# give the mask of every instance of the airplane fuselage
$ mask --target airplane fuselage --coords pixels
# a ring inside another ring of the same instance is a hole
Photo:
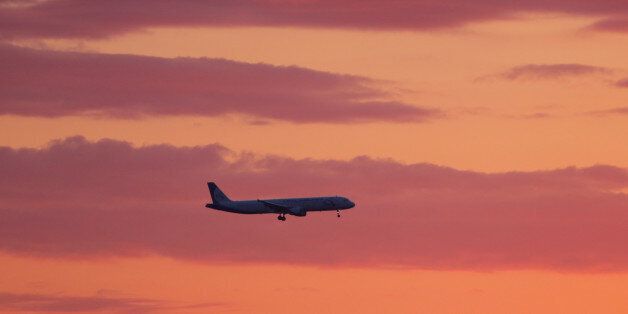
[[[229,199],[218,187],[214,182],[208,182],[208,186],[213,203],[206,204],[206,207],[223,211],[242,214],[265,214],[272,213],[279,214],[278,220],[285,220],[285,214],[303,217],[310,211],[337,211],[338,218],[340,215],[340,211],[354,207],[356,205],[345,197],[340,196],[318,197],[294,198],[273,199],[241,200],[237,201]]]
[[[286,213],[290,213],[290,210],[282,210],[277,207],[268,206],[269,203],[280,205],[289,208],[300,208],[306,211],[331,211],[347,209],[353,207],[352,203],[346,203],[345,199],[341,197],[310,197],[308,198],[293,198],[279,199],[257,200],[250,200],[232,201],[221,204],[207,204],[206,207],[229,212],[244,214]]]

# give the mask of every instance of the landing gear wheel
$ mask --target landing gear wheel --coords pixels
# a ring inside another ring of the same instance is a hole
[[[276,218],[281,221],[285,221],[286,219],[286,217],[282,214],[281,214]]]
[[[337,217],[340,218],[340,212],[341,211],[337,210]]]

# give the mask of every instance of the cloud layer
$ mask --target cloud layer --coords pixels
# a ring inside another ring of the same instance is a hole
[[[593,1],[585,0],[527,0],[514,2],[487,0],[469,2],[465,0],[424,1],[358,1],[354,0],[280,1],[269,0],[263,1],[205,1],[191,0],[174,2],[165,0],[147,1],[86,2],[78,0],[55,0],[57,1],[28,2],[24,5],[6,5],[12,1],[3,1],[5,5],[0,6],[0,36],[6,38],[51,37],[99,38],[154,26],[283,26],[388,29],[424,29],[457,26],[471,22],[506,18],[528,12],[556,12],[583,15],[612,17],[628,13],[628,4],[622,1],[608,0]],[[610,22],[601,22],[604,26]]]
[[[0,310],[14,312],[27,312],[31,313],[36,312],[98,312],[102,311],[126,313],[145,313],[162,307],[157,301],[144,299],[132,298],[116,298],[96,296],[90,297],[65,296],[53,295],[24,294],[0,293]]]
[[[96,312],[119,313],[151,313],[156,311],[181,309],[200,308],[204,308],[224,305],[220,303],[208,303],[184,305],[175,305],[171,302],[148,299],[127,297],[118,297],[98,295],[92,296],[78,296],[56,295],[32,294],[21,294],[0,292],[0,310],[13,313],[22,312],[34,313],[35,312],[60,312],[65,313],[74,312],[91,313]]]
[[[191,115],[212,116],[234,113],[294,122],[315,122],[348,123],[362,121],[420,121],[437,115],[436,111],[417,107],[394,100],[389,93],[377,87],[377,82],[368,78],[317,71],[293,66],[287,67],[229,61],[224,59],[192,58],[163,58],[129,55],[65,52],[32,49],[0,44],[0,67],[3,73],[0,79],[0,114],[53,117],[69,115],[101,115],[126,118],[161,115]]]
[[[622,193],[628,186],[628,173],[625,169],[603,166],[531,172],[487,173],[464,171],[428,164],[401,164],[393,161],[359,157],[349,161],[294,159],[271,156],[236,154],[218,145],[182,148],[163,145],[138,147],[112,140],[92,142],[76,137],[55,142],[43,149],[0,148],[0,250],[20,254],[69,257],[161,255],[204,262],[256,262],[367,266],[402,266],[433,269],[470,269],[477,270],[530,268],[575,271],[628,270],[628,253],[624,241],[628,236],[628,195]],[[205,180],[216,180],[227,194],[235,199],[340,194],[352,198],[358,205],[338,220],[333,213],[311,213],[305,218],[290,217],[283,224],[271,215],[247,216],[208,210],[202,206],[209,200]]]

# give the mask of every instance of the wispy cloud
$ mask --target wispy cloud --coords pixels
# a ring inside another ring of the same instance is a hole
[[[32,49],[0,44],[0,66],[3,72],[0,78],[0,114],[52,117],[72,115],[95,115],[122,118],[137,118],[149,116],[181,115],[210,116],[229,114],[241,114],[263,119],[280,120],[301,123],[308,122],[351,123],[369,121],[417,122],[440,116],[437,110],[415,106],[394,99],[391,94],[379,87],[377,81],[369,78],[318,71],[294,66],[278,66],[237,62],[221,59],[197,58],[163,58],[129,55],[65,52]]]
[[[528,64],[517,66],[497,75],[497,77],[509,80],[520,80],[525,79],[529,80],[538,79],[552,79],[590,75],[597,74],[607,74],[612,72],[610,69],[602,67],[581,64],[569,63],[564,64]]]
[[[621,79],[614,83],[616,87],[624,88],[628,88],[628,78],[623,78],[625,79]]]
[[[628,32],[628,18],[618,18],[615,17],[603,19],[589,26],[588,29],[593,30],[599,31],[616,32]]]
[[[534,113],[521,115],[520,118],[527,119],[544,119],[553,117],[555,116],[551,114],[546,112],[536,112]]]
[[[77,137],[55,142],[43,149],[0,148],[0,231],[0,250],[20,254],[67,257],[160,255],[205,262],[258,262],[327,265],[396,265],[434,269],[553,269],[567,271],[628,270],[628,256],[624,239],[628,237],[628,195],[620,192],[628,187],[628,170],[609,166],[599,166],[527,172],[488,173],[465,171],[429,164],[403,164],[392,161],[360,157],[347,161],[301,159],[234,153],[218,145],[195,147],[175,147],[164,145],[138,147],[112,140],[93,142]],[[355,200],[358,205],[337,222],[334,214],[314,213],[305,218],[290,218],[278,229],[279,222],[271,215],[245,216],[208,210],[202,206],[209,200],[205,180],[216,180],[232,198],[252,198],[343,194]]]
[[[602,110],[590,111],[586,113],[587,115],[602,116],[623,115],[628,115],[628,106],[626,107],[618,107],[607,109]]]
[[[47,294],[23,294],[0,292],[0,311],[23,312],[58,312],[62,313],[77,312],[83,312],[130,313],[151,313],[155,311],[197,308],[208,308],[224,305],[221,303],[209,303],[182,305],[173,304],[172,302],[141,298],[119,297],[108,297],[99,295],[91,296],[45,295]]]

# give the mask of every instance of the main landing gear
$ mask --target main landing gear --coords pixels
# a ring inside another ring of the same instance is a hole
[[[337,217],[340,218],[340,212],[341,211],[337,210]]]
[[[281,213],[283,214],[281,214],[276,218],[281,221],[285,221],[286,219],[285,214]]]

